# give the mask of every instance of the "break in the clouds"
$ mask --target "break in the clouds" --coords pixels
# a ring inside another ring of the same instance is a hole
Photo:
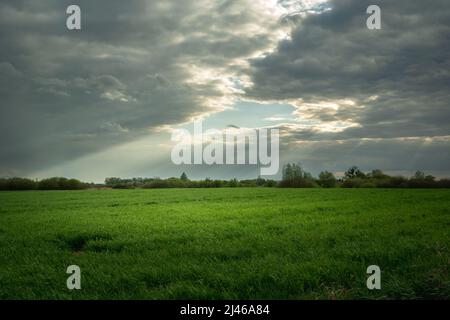
[[[332,10],[303,18],[293,30],[290,38],[279,42],[275,51],[263,57],[251,60],[251,76],[253,83],[246,93],[260,101],[272,100],[289,102],[295,106],[298,130],[293,130],[295,125],[290,126],[291,132],[299,140],[303,135],[307,139],[325,139],[424,137],[444,136],[449,134],[450,102],[450,7],[447,1],[375,1],[382,9],[382,30],[375,31],[364,28],[365,10],[373,1],[357,0],[331,1]]]
[[[395,172],[423,169],[438,175],[448,174],[450,159],[450,89],[450,7],[445,0],[420,1],[312,0],[159,1],[147,0],[119,1],[65,1],[55,0],[35,1],[16,0],[0,2],[0,175],[42,176],[55,174],[98,180],[110,175],[177,175],[181,169],[170,165],[170,136],[166,130],[188,123],[195,117],[203,117],[219,128],[231,124],[249,127],[275,126],[282,129],[282,161],[301,161],[315,173],[322,168],[338,172],[353,164],[361,165],[364,169],[377,168]],[[65,10],[69,4],[78,4],[82,10],[82,31],[67,31]],[[221,167],[207,173],[212,177],[248,177],[258,172],[251,168]],[[366,25],[366,7],[375,3],[382,8],[382,30],[367,30]],[[192,169],[193,176],[203,177],[204,171]]]

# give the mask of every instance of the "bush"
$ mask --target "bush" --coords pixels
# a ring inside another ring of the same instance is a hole
[[[233,188],[238,187],[238,183],[237,179],[231,179],[231,180],[227,182],[227,187],[229,187]]]
[[[450,179],[441,179],[436,183],[439,188],[450,188]]]
[[[9,179],[4,179],[4,183],[2,183],[2,188],[5,188],[2,190],[12,190],[10,191],[18,190],[16,191],[23,190],[32,190],[36,189],[36,182],[30,179],[14,177]]]
[[[52,178],[44,179],[38,182],[38,186],[37,186],[39,190],[79,190],[84,189],[88,187],[88,185],[79,181],[80,180],[73,179],[69,179],[61,177],[54,177]]]
[[[112,185],[111,188],[114,189],[134,189],[135,187],[133,185],[125,183],[119,183]]]
[[[337,182],[337,181],[333,173],[326,171],[324,171],[319,174],[318,184],[322,187],[327,188],[332,188],[336,186]]]
[[[417,172],[416,172],[415,176],[410,179],[408,185],[408,187],[413,188],[432,188],[438,186],[434,177],[430,175],[426,176],[421,172],[419,171]]]
[[[143,187],[147,189],[160,188],[167,188],[169,187],[169,183],[165,180],[160,179],[156,179],[151,182],[144,185]]]
[[[257,180],[242,180],[239,182],[239,186],[242,187],[257,187],[258,185]]]
[[[378,187],[385,188],[404,188],[408,187],[408,181],[406,178],[399,176],[395,176],[393,177],[389,177],[377,180],[376,182],[376,186]]]
[[[277,186],[277,182],[274,180],[266,180],[265,184],[263,185],[266,187],[275,187]]]
[[[317,183],[314,180],[310,179],[292,179],[288,180],[283,180],[279,182],[278,186],[282,188],[313,188],[318,187]]]
[[[36,181],[29,179],[25,178],[21,178],[15,177],[16,178],[0,179],[0,190],[5,191],[10,190],[10,191],[33,190],[79,190],[87,188],[89,185],[78,180],[74,179],[60,178],[56,177],[47,179],[44,179],[40,181]]]
[[[364,180],[360,178],[350,178],[352,179],[347,179],[342,183],[342,187],[345,188],[361,188],[363,185],[364,184]]]

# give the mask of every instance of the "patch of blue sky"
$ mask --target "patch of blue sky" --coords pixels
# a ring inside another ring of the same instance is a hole
[[[216,129],[223,129],[229,126],[234,126],[244,128],[251,128],[270,127],[275,126],[279,123],[293,122],[294,118],[293,114],[294,108],[291,104],[263,104],[255,102],[237,101],[232,109],[229,109],[212,115],[204,120],[203,124],[205,130],[213,128]]]

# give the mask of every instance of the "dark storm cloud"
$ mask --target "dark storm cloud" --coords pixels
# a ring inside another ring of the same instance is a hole
[[[251,69],[253,86],[247,90],[248,95],[258,100],[290,100],[303,99],[297,104],[344,99],[350,99],[364,108],[344,108],[331,112],[325,109],[313,111],[300,108],[298,114],[300,118],[321,120],[322,122],[348,120],[360,125],[335,135],[335,139],[346,138],[422,136],[437,136],[450,134],[450,89],[450,7],[447,0],[415,1],[406,0],[390,1],[338,0],[331,2],[332,10],[318,15],[312,15],[297,21],[298,25],[292,32],[291,39],[280,42],[274,52],[262,58],[253,60]],[[366,8],[372,4],[377,4],[381,7],[382,21],[382,30],[370,30],[366,28]],[[307,140],[314,132],[302,133]],[[293,133],[298,139],[302,132]],[[374,96],[378,99],[368,99]]]
[[[0,2],[0,175],[26,175],[128,142],[135,141],[163,126],[178,124],[198,115],[203,115],[230,105],[236,93],[224,84],[228,78],[246,92],[240,98],[270,103],[290,103],[296,105],[295,119],[281,126],[283,137],[282,159],[305,161],[307,165],[340,170],[353,163],[395,170],[428,168],[444,172],[450,162],[449,146],[450,94],[450,7],[445,0],[419,1],[402,0],[390,1],[336,0],[312,9],[317,13],[303,15],[310,2],[278,1],[281,5],[296,8],[293,12],[277,16],[264,0],[216,1],[207,0],[171,1],[138,0],[126,1],[51,0],[41,1],[12,0]],[[74,3],[80,5],[82,12],[82,31],[66,30],[66,7]],[[366,7],[377,3],[382,9],[382,30],[376,31],[366,29]],[[292,27],[291,38],[276,43],[276,39],[288,26]],[[270,49],[268,53],[257,59],[247,59]],[[405,159],[415,158],[405,169]],[[250,79],[253,85],[244,88]]]
[[[255,33],[242,32],[257,19],[263,19],[256,11],[247,9],[250,2],[235,3],[231,1],[214,2],[206,1],[61,1],[57,0],[39,1],[3,1],[0,5],[0,93],[1,97],[0,120],[0,175],[25,174],[34,170],[70,160],[82,155],[135,139],[159,126],[181,123],[193,116],[209,112],[213,108],[207,101],[223,98],[225,94],[217,83],[192,81],[189,68],[192,63],[198,66],[226,67],[233,59],[246,55],[267,45],[268,37],[263,32]],[[68,31],[66,27],[66,7],[75,3],[82,8],[82,31]]]

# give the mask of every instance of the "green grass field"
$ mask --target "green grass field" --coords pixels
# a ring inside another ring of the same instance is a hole
[[[53,192],[0,192],[0,299],[278,299],[377,299],[450,298],[449,268],[450,264],[450,190],[320,189],[239,188],[235,189],[112,190]],[[73,264],[81,267],[82,289],[70,291],[66,287],[66,267]],[[368,290],[366,286],[366,268],[373,264],[380,266],[382,290]]]

